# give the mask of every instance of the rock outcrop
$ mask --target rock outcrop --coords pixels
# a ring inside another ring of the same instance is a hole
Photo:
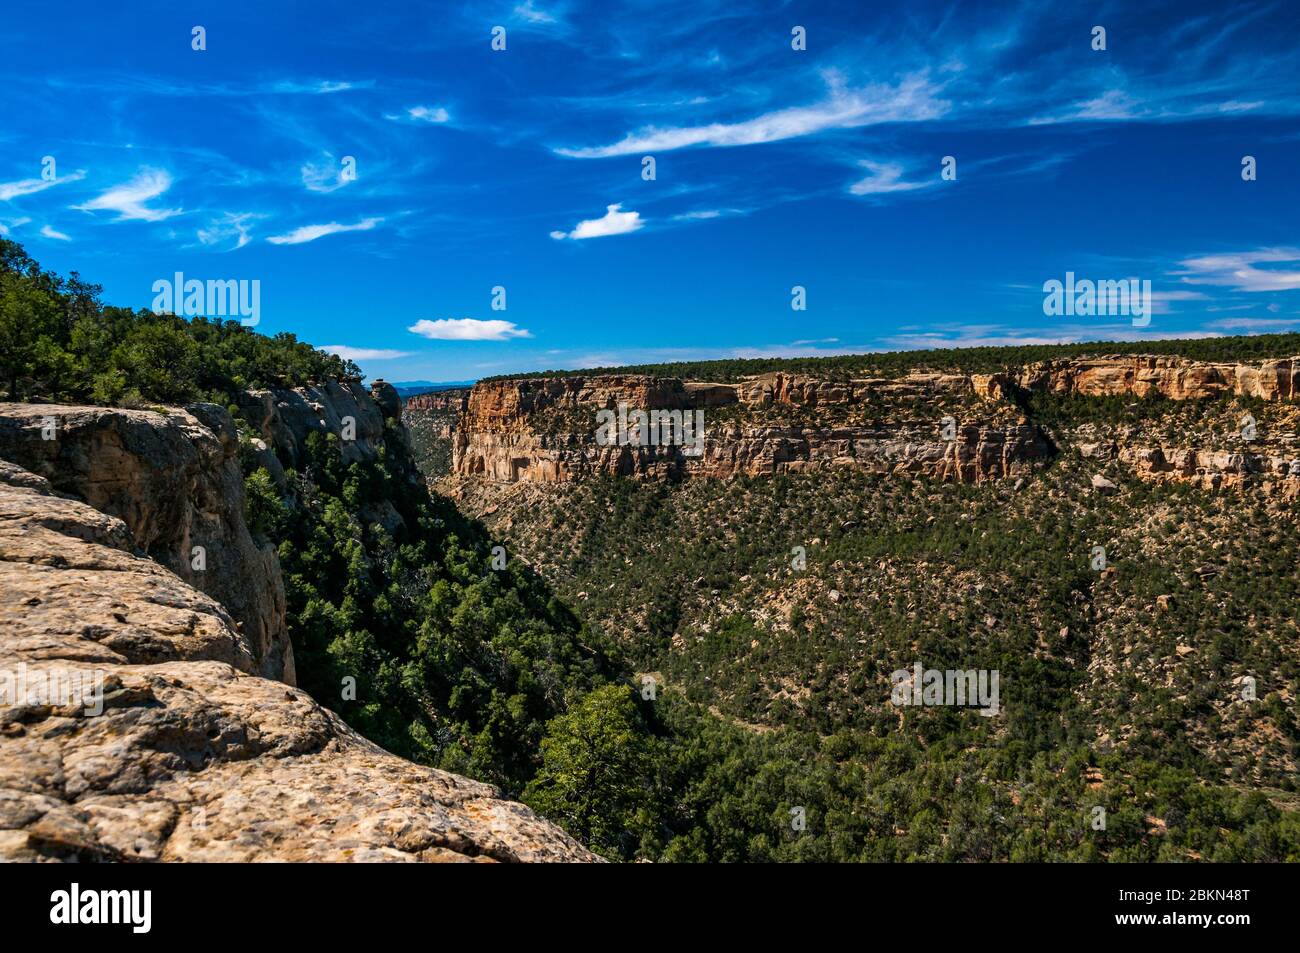
[[[218,454],[218,438],[188,415],[58,408],[57,415],[79,440],[31,454],[38,461],[82,466],[80,487],[134,515],[135,527],[84,502],[54,495],[61,468],[46,467],[53,480],[10,464],[0,466],[0,808],[0,860],[244,861],[248,860],[585,861],[595,858],[563,832],[487,785],[405,762],[366,741],[300,690],[259,675],[258,647],[222,605],[140,551],[141,531],[162,519],[149,508],[161,497],[124,448],[154,429],[158,448],[188,461],[172,437],[183,432],[199,454]],[[192,461],[157,476],[194,481],[203,467]],[[6,422],[22,421],[30,411],[5,406]],[[122,467],[122,485],[109,480],[109,462]],[[131,511],[128,490],[141,493],[141,504]]]
[[[483,476],[502,481],[561,482],[600,473],[653,477],[758,475],[835,466],[856,466],[877,472],[927,474],[939,479],[975,482],[1011,475],[1052,452],[1051,443],[1035,426],[1004,409],[1000,420],[955,421],[945,436],[942,418],[924,419],[914,414],[885,424],[773,423],[758,415],[779,407],[839,409],[865,403],[874,392],[894,399],[949,394],[967,398],[975,393],[971,379],[957,375],[913,375],[900,381],[829,382],[780,372],[758,376],[733,385],[631,375],[500,380],[475,385],[454,437],[453,472],[463,476]],[[697,456],[684,445],[603,445],[596,439],[597,411],[615,409],[621,402],[638,409],[705,413],[705,440]],[[733,407],[721,424],[709,424],[708,411]]]
[[[499,379],[478,383],[456,408],[458,419],[451,436],[453,474],[504,481],[563,482],[601,473],[651,477],[758,475],[833,466],[855,466],[876,472],[921,474],[943,480],[978,482],[1015,475],[1056,451],[1048,434],[1019,412],[1032,391],[1098,396],[1159,394],[1176,401],[1231,395],[1279,402],[1300,399],[1300,358],[1245,364],[1215,364],[1148,355],[1052,360],[985,374],[914,372],[902,377],[827,380],[781,371],[751,376],[736,383],[712,383],[630,374]],[[615,409],[620,403],[646,411],[705,411],[706,437],[700,454],[685,453],[682,446],[602,445],[597,439],[597,411]],[[1143,474],[1195,480],[1213,488],[1242,483],[1235,475],[1270,474],[1280,480],[1267,486],[1291,493],[1292,462],[1285,457],[1236,460],[1209,451],[1168,449],[1133,458]],[[959,408],[945,436],[940,424],[946,407]]]
[[[244,489],[238,432],[227,410],[214,404],[196,403],[181,409],[137,410],[44,404],[0,404],[0,456],[49,481],[55,491],[82,501],[126,523],[135,548],[220,602],[247,635],[259,674],[295,684],[292,648],[287,634],[283,580],[274,548],[254,541],[244,520]],[[250,391],[239,396],[240,411],[257,435],[249,450],[257,466],[266,468],[291,501],[294,495],[286,479],[286,466],[301,471],[308,466],[308,437],[334,435],[344,462],[374,460],[390,428],[400,445],[407,440],[396,389],[377,381],[368,389],[353,381],[329,381],[313,386]],[[381,501],[363,508],[358,517],[393,531],[401,519],[389,503]],[[422,479],[412,464],[405,478],[414,482]]]
[[[46,480],[55,492],[77,499],[124,523],[133,551],[149,557],[219,602],[242,629],[258,673],[294,684],[293,654],[285,622],[285,593],[278,560],[272,547],[254,542],[244,521],[244,489],[236,430],[225,408],[200,403],[183,410],[152,411],[40,404],[0,404],[0,457]]]
[[[811,428],[803,427],[723,428],[710,433],[700,456],[689,456],[681,446],[601,446],[574,436],[507,435],[467,440],[457,460],[456,473],[505,481],[563,482],[602,473],[638,477],[722,477],[801,471],[831,466],[856,466],[873,472],[923,474],[942,480],[977,483],[1016,474],[1025,466],[1051,454],[1051,445],[1036,428],[1026,424],[1004,428],[977,426],[958,427],[952,440],[941,439],[934,428],[921,423],[893,428]]]
[[[286,467],[305,474],[310,468],[309,440],[314,436],[323,441],[335,440],[344,464],[375,460],[389,431],[402,451],[390,457],[390,463],[410,483],[422,483],[422,478],[409,456],[409,434],[402,419],[402,403],[394,387],[382,381],[374,381],[368,390],[356,381],[327,381],[320,384],[290,389],[254,390],[239,395],[239,410],[255,435],[252,440],[253,466],[266,469],[291,504],[296,505],[295,489],[287,479]],[[391,533],[398,529],[402,520],[388,501],[380,500],[360,508],[356,516],[365,524],[378,523]]]
[[[423,411],[452,411],[461,412],[466,409],[471,388],[452,388],[445,390],[421,394],[413,395],[404,399],[403,404],[407,409]]]
[[[1148,480],[1190,483],[1211,491],[1257,485],[1264,495],[1290,499],[1300,498],[1300,458],[1274,454],[1172,447],[1173,448],[1129,446],[1117,449],[1115,457],[1130,466],[1138,476]]]
[[[1136,356],[1105,356],[1092,359],[1053,360],[1026,366],[1014,378],[1021,388],[1095,396],[1132,394],[1141,397],[1154,393],[1176,400],[1210,397],[1225,393],[1270,401],[1300,399],[1300,357],[1249,364],[1221,364],[1190,361],[1175,357],[1140,355]]]
[[[253,390],[239,396],[239,410],[268,448],[278,452],[278,459],[288,466],[300,469],[307,457],[307,439],[312,433],[340,437],[340,451],[345,463],[373,459],[381,444],[386,418],[393,417],[400,423],[400,401],[391,385],[381,384],[369,391],[356,381],[329,381],[322,384],[291,389]]]
[[[448,441],[452,438],[460,418],[467,411],[470,388],[457,388],[430,393],[414,395],[402,401],[403,420],[415,419],[416,425],[412,427],[413,442],[420,425],[424,425],[425,431],[421,436],[426,440]],[[445,453],[450,454],[449,443]]]

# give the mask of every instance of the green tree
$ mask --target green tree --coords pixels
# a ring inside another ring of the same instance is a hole
[[[55,338],[58,332],[59,312],[55,298],[31,281],[17,275],[0,273],[0,379],[4,379],[11,401],[24,399],[47,383],[52,371],[57,370],[59,351]]]
[[[628,686],[610,683],[587,694],[572,710],[552,720],[541,744],[542,766],[525,791],[524,801],[555,821],[594,850],[611,857],[629,858],[651,825],[650,818],[654,815],[657,746],[647,733]]]

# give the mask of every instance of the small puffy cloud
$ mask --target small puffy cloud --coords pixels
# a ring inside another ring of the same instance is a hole
[[[87,211],[114,211],[118,213],[117,221],[137,220],[151,222],[158,222],[182,213],[182,209],[160,209],[148,207],[147,203],[163,194],[171,187],[172,179],[166,171],[144,168],[130,181],[113,187],[86,203],[71,207],[76,210]]]
[[[390,349],[359,348],[343,345],[326,345],[321,348],[346,360],[361,361],[398,359],[412,356],[412,352]]]
[[[451,117],[447,109],[439,106],[432,106],[418,105],[407,108],[404,114],[386,114],[385,118],[394,121],[404,121],[421,122],[433,124],[449,123]]]
[[[302,226],[287,233],[268,237],[267,241],[276,244],[299,244],[313,241],[329,235],[346,232],[371,230],[384,221],[379,217],[370,217],[351,225],[346,225],[334,222],[323,224]]]
[[[40,234],[47,238],[66,242],[72,240],[67,234],[60,232],[48,225],[44,225],[40,230]]]
[[[14,198],[39,192],[57,185],[84,179],[86,174],[84,170],[79,170],[71,174],[50,180],[39,178],[24,179],[0,184],[0,201],[8,201]]]
[[[412,333],[433,340],[476,341],[503,341],[513,338],[527,338],[532,336],[530,332],[517,326],[512,322],[501,320],[483,320],[468,318],[458,319],[420,320],[407,329]]]
[[[553,239],[560,240],[567,238],[576,240],[630,233],[639,229],[645,224],[639,213],[634,211],[623,212],[621,203],[608,205],[606,213],[602,218],[580,221],[571,232],[553,231],[549,234]]]

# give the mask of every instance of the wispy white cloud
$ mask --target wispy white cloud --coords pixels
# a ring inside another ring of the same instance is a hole
[[[1028,125],[1041,125],[1079,121],[1129,120],[1139,118],[1143,111],[1139,102],[1123,90],[1111,88],[1099,96],[1077,103],[1065,110],[1055,114],[1033,117],[1028,120]]]
[[[131,181],[113,187],[87,203],[71,207],[76,210],[87,211],[114,211],[118,213],[117,221],[140,220],[150,222],[158,222],[182,213],[183,209],[160,209],[148,207],[147,203],[165,193],[172,185],[172,178],[165,170],[143,168]]]
[[[267,241],[274,244],[299,244],[313,241],[329,235],[346,232],[371,230],[384,221],[383,217],[370,217],[349,226],[335,222],[303,226],[284,234],[268,237]]]
[[[284,94],[297,94],[324,95],[358,89],[370,88],[374,85],[372,81],[353,82],[320,80],[308,81],[282,80],[270,84],[264,88],[270,92]]]
[[[4,183],[0,183],[0,201],[8,201],[14,198],[40,192],[57,185],[84,179],[86,174],[85,170],[78,170],[71,174],[48,180],[41,178],[33,178]]]
[[[1300,289],[1300,248],[1266,248],[1247,252],[1230,253],[1189,258],[1178,262],[1182,269],[1171,273],[1181,277],[1181,281],[1190,284],[1225,286],[1237,291],[1252,292],[1274,292]],[[1262,268],[1258,265],[1289,265],[1289,269]]]
[[[723,218],[746,215],[748,210],[740,208],[717,208],[688,211],[671,216],[671,221],[684,222],[708,221]]]
[[[537,7],[533,0],[525,0],[525,2],[516,6],[513,11],[515,15],[532,24],[553,24],[557,22],[557,17],[552,13]]]
[[[1300,325],[1300,319],[1242,317],[1217,320],[1211,323],[1212,327],[1226,331],[1241,330],[1252,331],[1258,333],[1266,333],[1272,331],[1283,331]]]
[[[887,122],[919,121],[939,118],[949,110],[950,103],[938,98],[938,89],[922,74],[914,74],[895,84],[874,84],[859,88],[848,88],[841,73],[828,71],[823,75],[829,88],[826,98],[816,104],[773,111],[739,122],[668,128],[648,127],[627,135],[620,141],[607,146],[554,149],[558,154],[575,158],[597,158],[666,151],[701,145],[724,147],[769,143],[808,135],[831,129],[852,128]]]
[[[885,163],[863,160],[858,164],[868,171],[867,175],[849,186],[848,190],[851,194],[861,196],[893,193],[917,190],[933,186],[938,179],[937,175],[932,181],[905,181],[903,177],[905,170],[901,163]]]
[[[68,242],[72,240],[67,234],[60,232],[48,225],[44,225],[40,230],[40,234],[45,237],[51,239]]]
[[[204,246],[211,246],[231,241],[235,242],[232,249],[244,248],[251,240],[250,222],[262,217],[253,213],[237,213],[227,212],[219,218],[215,219],[205,228],[198,229],[196,233],[199,240]]]
[[[1145,331],[1120,324],[1101,324],[1089,326],[1070,326],[1042,328],[1010,328],[996,325],[964,327],[960,329],[945,329],[928,332],[914,332],[892,335],[883,340],[889,348],[906,350],[915,349],[1020,346],[1035,345],[1068,344],[1095,341],[1139,342],[1144,340],[1199,339],[1219,336],[1221,332],[1202,330],[1174,331],[1164,329]]]
[[[813,357],[838,356],[876,351],[880,348],[866,343],[839,345],[838,339],[825,339],[821,341],[796,341],[785,344],[725,347],[631,347],[600,351],[548,350],[534,357],[510,362],[517,369],[525,367],[533,369],[574,369],[602,367],[617,367],[648,363],[680,362],[728,359]],[[476,365],[480,369],[500,369],[507,366],[507,361]],[[822,344],[834,344],[839,346],[827,347]]]
[[[349,91],[371,89],[376,85],[373,80],[351,81],[286,79],[252,84],[206,83],[192,83],[133,72],[129,74],[120,73],[102,74],[74,78],[51,76],[47,81],[51,87],[116,95],[132,95],[170,97],[246,97],[254,95],[325,95]]]
[[[320,162],[307,162],[302,165],[300,172],[303,185],[310,191],[318,193],[329,193],[340,189],[355,180],[355,176],[345,176],[342,164],[331,153],[326,153]]]
[[[410,332],[432,340],[473,341],[503,341],[515,338],[528,338],[532,336],[530,332],[517,326],[512,322],[501,320],[483,320],[468,318],[458,319],[420,320],[408,328]]]
[[[1192,301],[1196,302],[1209,300],[1208,296],[1202,293],[1193,291],[1152,291],[1150,298],[1152,314],[1169,314],[1173,311],[1171,304],[1179,302]]]
[[[418,105],[407,108],[404,114],[386,114],[385,118],[392,121],[402,121],[419,122],[433,124],[441,124],[449,122],[451,118],[449,111],[445,107],[437,106]]]
[[[602,218],[580,221],[571,232],[557,231],[550,232],[551,237],[556,240],[571,239],[576,240],[630,233],[639,229],[645,224],[638,211],[623,212],[621,203],[607,205],[607,212]]]
[[[412,356],[412,352],[390,349],[361,348],[344,345],[323,345],[322,350],[332,353],[346,360],[360,361],[385,360],[404,358]]]
[[[16,218],[0,218],[0,235],[7,236],[11,234],[11,230],[30,223],[31,221],[30,217],[18,217]]]

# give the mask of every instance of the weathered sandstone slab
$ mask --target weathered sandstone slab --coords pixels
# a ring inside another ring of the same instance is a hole
[[[258,675],[253,645],[222,606],[152,560],[138,554],[129,525],[80,502],[52,495],[35,475],[0,467],[0,685],[7,693],[0,707],[0,860],[325,861],[584,861],[596,859],[562,831],[486,785],[403,761],[365,740],[300,690]],[[56,688],[80,685],[80,693]]]

